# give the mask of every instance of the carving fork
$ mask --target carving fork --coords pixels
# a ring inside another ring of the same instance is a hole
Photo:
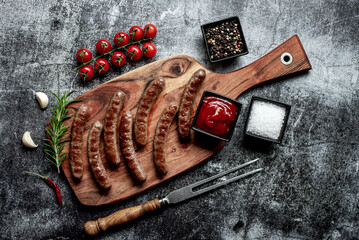
[[[263,170],[263,168],[259,168],[224,181],[201,189],[193,190],[205,184],[249,165],[259,160],[258,158],[248,162],[213,176],[182,188],[171,192],[165,197],[161,199],[156,198],[141,205],[135,206],[120,210],[104,218],[100,218],[95,221],[89,221],[85,223],[84,228],[87,235],[94,236],[101,232],[105,232],[109,228],[122,225],[132,221],[149,212],[152,212],[168,205],[175,204],[194,197],[201,194],[215,189],[248,176],[254,174]]]

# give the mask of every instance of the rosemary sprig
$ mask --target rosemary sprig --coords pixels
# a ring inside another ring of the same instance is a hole
[[[49,125],[46,129],[47,135],[48,133],[48,138],[43,140],[45,141],[44,145],[48,147],[45,151],[47,155],[46,159],[52,163],[57,167],[59,174],[60,172],[60,166],[62,162],[65,158],[67,154],[61,154],[61,152],[65,146],[65,142],[69,141],[69,139],[62,139],[69,127],[64,124],[63,121],[71,117],[71,115],[68,115],[68,109],[65,109],[67,105],[73,102],[78,102],[83,100],[68,100],[69,97],[74,91],[69,92],[62,95],[58,94],[58,95],[50,91],[56,98],[57,106],[54,106],[52,110],[53,114],[52,118]]]
[[[94,61],[107,55],[111,54],[115,51],[120,50],[125,48],[126,52],[127,51],[126,47],[127,47],[134,44],[141,44],[142,46],[141,42],[150,40],[153,38],[144,38],[143,36],[143,38],[137,41],[132,41],[132,40],[127,44],[123,46],[115,48],[108,52],[98,56],[85,63],[82,64],[74,69],[76,71],[82,67]]]

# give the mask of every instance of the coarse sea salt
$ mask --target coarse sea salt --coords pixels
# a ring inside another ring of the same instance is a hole
[[[286,114],[286,108],[280,106],[270,102],[254,100],[252,106],[247,125],[247,132],[257,135],[265,137],[276,140],[279,139],[284,122]]]

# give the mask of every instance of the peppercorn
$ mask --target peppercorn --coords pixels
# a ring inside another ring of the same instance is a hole
[[[210,59],[217,59],[230,57],[243,52],[244,48],[243,41],[242,37],[239,32],[240,32],[238,28],[240,27],[238,21],[234,20],[227,21],[220,23],[217,25],[213,25],[204,30],[206,40],[208,48]]]

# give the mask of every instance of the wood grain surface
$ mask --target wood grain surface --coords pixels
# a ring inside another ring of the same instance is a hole
[[[295,35],[263,57],[247,66],[233,72],[222,74],[212,72],[204,67],[193,58],[186,55],[176,55],[149,64],[129,72],[107,82],[77,97],[83,101],[79,103],[74,103],[68,106],[70,114],[74,115],[81,104],[87,104],[90,108],[90,117],[85,126],[83,138],[83,152],[87,153],[87,138],[90,127],[97,120],[103,122],[107,107],[114,93],[119,90],[123,91],[126,95],[122,112],[129,110],[136,115],[137,105],[144,90],[153,79],[162,78],[166,80],[166,87],[154,104],[149,119],[148,133],[149,143],[142,148],[138,149],[136,153],[147,174],[147,180],[139,185],[134,182],[129,174],[123,159],[117,168],[113,168],[107,163],[103,143],[103,135],[101,142],[101,153],[104,165],[110,177],[112,187],[108,192],[102,192],[97,186],[88,164],[87,154],[83,154],[84,171],[82,180],[77,183],[71,174],[69,158],[67,157],[62,164],[62,168],[70,185],[79,201],[83,204],[89,206],[99,206],[114,203],[128,198],[140,193],[189,169],[204,161],[224,147],[224,142],[216,141],[192,133],[190,142],[182,144],[179,140],[176,121],[171,125],[167,140],[166,150],[169,171],[165,177],[160,178],[157,173],[153,159],[153,138],[158,119],[165,106],[172,102],[179,103],[184,87],[195,71],[201,68],[206,69],[207,75],[196,96],[192,113],[193,117],[201,96],[204,90],[212,91],[235,99],[244,91],[258,84],[283,76],[302,71],[311,69],[310,63],[300,42],[299,38]],[[282,64],[280,58],[285,51],[293,55],[293,62],[289,65]],[[73,117],[64,122],[71,127]],[[69,129],[66,138],[70,137],[71,128]],[[70,148],[66,147],[63,151],[68,152]]]

